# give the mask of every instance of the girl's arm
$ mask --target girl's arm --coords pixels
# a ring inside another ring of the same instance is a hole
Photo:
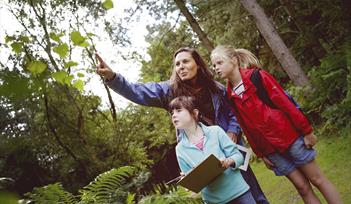
[[[180,167],[181,173],[182,171],[185,175],[186,174],[192,169],[191,167],[179,153],[177,151],[176,155],[179,167]]]
[[[236,144],[229,138],[223,130],[222,128],[218,127],[217,128],[217,133],[219,140],[219,142],[221,149],[225,155],[227,159],[232,159],[233,160],[235,164],[234,167],[237,168],[243,164],[244,160],[243,156],[238,149]],[[223,162],[229,162],[228,160],[226,161]]]
[[[275,79],[275,78],[265,71],[261,69],[260,73],[262,77],[262,84],[263,84],[266,91],[271,100],[277,108],[285,113],[290,119],[290,120],[296,129],[301,132],[305,135],[312,133],[312,127],[307,119],[303,113],[295,107],[295,106],[286,95],[283,89],[280,85]]]

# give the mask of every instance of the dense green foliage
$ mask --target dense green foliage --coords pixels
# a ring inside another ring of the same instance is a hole
[[[28,193],[29,198],[36,203],[40,204],[49,203],[79,204],[98,203],[112,203],[116,204],[123,203],[134,203],[135,199],[135,194],[129,192],[129,191],[133,185],[132,177],[135,173],[135,169],[129,166],[125,166],[117,169],[113,169],[97,176],[91,183],[80,190],[79,196],[74,196],[63,188],[61,184],[57,183],[39,188],[35,188],[32,193]],[[162,195],[159,190],[158,193],[152,195],[146,196],[137,203],[141,204],[156,203],[162,204],[169,203],[169,204],[174,203],[201,203],[201,199],[197,196],[193,196],[188,191],[183,188],[179,188],[178,190],[173,189],[169,189],[169,193]]]
[[[128,18],[120,21],[111,20],[106,16],[107,10],[115,6],[111,0],[102,1],[21,0],[9,0],[9,9],[23,28],[1,40],[0,48],[5,57],[0,59],[0,176],[15,179],[12,187],[1,187],[23,196],[25,192],[31,192],[29,198],[41,203],[40,199],[66,203],[92,203],[99,201],[111,203],[181,203],[198,202],[198,198],[194,198],[181,188],[176,189],[162,184],[178,173],[175,158],[171,155],[175,142],[174,129],[170,122],[167,112],[160,109],[131,105],[121,111],[113,101],[109,101],[108,107],[103,107],[100,97],[83,91],[85,84],[91,80],[95,64],[93,56],[96,42],[105,40],[121,49],[115,52],[127,59],[139,60],[142,66],[140,82],[168,80],[171,73],[173,52],[183,46],[196,47],[208,62],[209,55],[172,1],[155,1],[135,0]],[[253,51],[259,58],[263,67],[279,78],[282,85],[292,93],[315,126],[319,128],[318,132],[321,137],[333,135],[337,132],[351,132],[351,47],[350,4],[342,0],[279,1],[263,0],[258,1],[272,21],[279,34],[290,49],[309,77],[313,90],[292,86],[286,74],[257,29],[252,19],[238,1],[222,0],[205,1],[189,0],[187,6],[212,42],[216,44],[230,44]],[[125,56],[122,48],[129,46],[128,23],[143,10],[147,10],[157,21],[147,26],[148,34],[145,38],[149,44],[147,51],[149,58],[143,59],[140,52]],[[18,199],[11,194],[0,193],[0,199],[7,197],[12,201]],[[111,96],[106,86],[106,95]],[[350,189],[339,189],[342,193]],[[153,186],[158,183],[159,190]],[[349,138],[339,137],[344,140]]]

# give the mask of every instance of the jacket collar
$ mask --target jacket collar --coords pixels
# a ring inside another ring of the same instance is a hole
[[[254,86],[251,81],[250,78],[252,74],[252,73],[256,67],[250,67],[248,68],[240,68],[239,71],[242,78],[243,83],[245,87],[245,91],[243,92],[246,92],[253,88],[254,88]],[[228,97],[231,98],[240,98],[239,96],[234,93],[233,94],[232,88],[233,90],[233,86],[228,79],[227,84],[227,89]],[[244,95],[243,99],[245,99],[245,95]]]
[[[193,146],[193,145],[189,140],[184,130],[182,128],[180,131],[179,138],[180,136],[180,141],[183,142],[183,145],[188,146]],[[209,129],[207,126],[200,122],[199,121],[199,125],[202,130],[204,134],[204,144],[207,140],[207,135],[208,135],[210,130]]]

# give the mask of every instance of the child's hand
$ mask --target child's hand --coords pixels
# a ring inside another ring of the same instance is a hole
[[[311,134],[305,135],[304,140],[304,142],[307,148],[312,148],[318,141],[317,137],[315,136],[313,132],[309,133]]]
[[[274,165],[268,158],[264,157],[262,158],[267,168],[272,170],[274,166]]]
[[[230,158],[225,158],[227,159],[221,160],[221,163],[222,167],[227,168],[231,166],[234,166],[235,162],[234,160]]]
[[[111,80],[115,77],[115,73],[113,71],[104,61],[97,53],[95,55],[99,63],[96,68],[97,68],[96,72],[106,80]]]

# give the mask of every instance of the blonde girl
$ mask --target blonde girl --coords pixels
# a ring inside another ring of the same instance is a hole
[[[251,80],[251,76],[258,67],[258,60],[251,52],[245,49],[236,49],[231,46],[219,45],[211,52],[211,60],[217,74],[222,78],[228,80],[227,93],[232,109],[236,116],[253,150],[257,156],[262,158],[266,165],[274,171],[277,176],[285,176],[290,180],[297,190],[305,203],[321,203],[317,196],[313,191],[311,185],[312,184],[322,193],[327,202],[337,204],[342,202],[338,192],[334,186],[323,174],[319,168],[315,160],[315,151],[311,147],[316,144],[317,139],[310,124],[301,111],[296,108],[286,95],[284,91],[275,78],[263,70],[259,70],[260,77],[263,87],[274,106],[264,103],[256,93],[257,89]]]

